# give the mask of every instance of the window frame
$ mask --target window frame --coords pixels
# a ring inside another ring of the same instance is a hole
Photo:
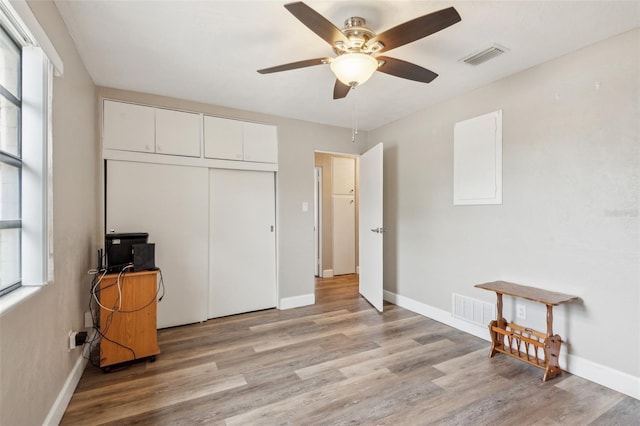
[[[17,268],[20,272],[17,281],[0,287],[0,297],[22,287],[22,191],[23,193],[22,178],[23,161],[22,154],[22,93],[23,71],[23,50],[21,45],[14,39],[9,31],[0,24],[1,37],[14,46],[18,56],[17,79],[17,93],[14,94],[0,82],[0,95],[12,104],[17,108],[16,153],[14,154],[4,151],[0,146],[0,163],[13,167],[18,168],[18,181],[17,218],[11,219],[0,219],[0,230],[13,229],[19,229],[17,263]]]
[[[53,194],[53,130],[53,102],[54,78],[64,75],[64,64],[54,45],[25,0],[0,0],[0,24],[11,39],[21,47],[21,71],[20,98],[23,106],[20,117],[21,125],[16,131],[20,131],[22,169],[20,178],[21,198],[19,206],[21,219],[20,263],[21,285],[0,297],[0,318],[4,315],[37,293],[46,285],[54,281]],[[4,146],[10,150],[14,147]]]

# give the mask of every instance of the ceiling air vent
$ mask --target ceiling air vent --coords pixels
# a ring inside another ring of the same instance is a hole
[[[508,52],[508,49],[504,47],[497,44],[494,44],[488,48],[476,53],[470,55],[460,60],[470,65],[476,66],[483,63],[504,53]]]

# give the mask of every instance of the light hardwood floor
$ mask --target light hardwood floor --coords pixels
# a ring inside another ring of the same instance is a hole
[[[106,375],[90,364],[84,373],[62,420],[63,425],[97,424],[189,425],[194,424],[233,425],[335,425],[339,424],[414,425],[521,425],[538,424],[587,425],[637,425],[640,418],[640,401],[634,399],[567,373],[546,383],[541,382],[542,371],[505,356],[488,357],[489,343],[391,304],[386,304],[384,313],[380,314],[358,295],[356,275],[317,280],[316,305],[283,311],[269,310],[211,320],[203,323],[158,331],[161,353],[155,362],[142,361]]]

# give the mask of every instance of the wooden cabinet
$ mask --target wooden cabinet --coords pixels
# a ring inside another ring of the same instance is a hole
[[[200,157],[200,114],[170,110],[120,102],[104,100],[103,127],[103,144],[105,148],[120,150],[185,156]]]
[[[241,121],[209,116],[204,116],[204,149],[206,158],[211,158],[254,162],[277,163],[277,130],[276,126]]]
[[[102,336],[100,346],[100,367],[104,368],[116,364],[140,358],[153,357],[161,352],[157,342],[157,329],[156,324],[158,273],[154,271],[105,275],[99,284],[100,292],[99,299],[101,303],[99,325]]]

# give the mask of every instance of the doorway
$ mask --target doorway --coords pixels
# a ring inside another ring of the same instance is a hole
[[[340,275],[359,273],[358,236],[359,178],[359,157],[354,155],[320,152],[315,152],[315,189],[316,193],[314,210],[315,224],[316,276],[325,278]]]

